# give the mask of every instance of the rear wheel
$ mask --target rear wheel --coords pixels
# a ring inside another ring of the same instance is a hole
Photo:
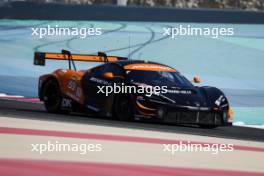
[[[133,120],[133,112],[131,103],[129,95],[117,95],[114,102],[114,114],[117,118],[118,119],[124,121],[129,121]]]
[[[58,82],[56,80],[52,79],[46,82],[43,88],[43,98],[45,107],[48,112],[53,113],[62,113],[65,112],[61,110],[61,104],[62,98],[61,93]]]

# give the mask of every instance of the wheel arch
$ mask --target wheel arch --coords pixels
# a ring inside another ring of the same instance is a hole
[[[226,111],[227,114],[226,119],[222,119],[225,120],[226,120],[227,123],[233,120],[233,111],[229,102],[229,100],[225,94],[221,89],[215,87],[211,87],[205,86],[200,88],[203,90],[207,97],[207,100],[210,106],[215,106],[217,101],[219,102],[222,95],[224,99],[218,106],[221,106],[224,111]],[[222,103],[222,107],[221,105]]]
[[[117,118],[118,120],[118,116],[115,107],[116,109],[116,104],[119,99],[119,98],[123,96],[124,97],[128,96],[129,97],[129,101],[131,104],[129,105],[131,105],[130,109],[131,109],[133,113],[133,106],[132,108],[133,104],[133,98],[132,96],[134,95],[128,94],[119,94],[117,95],[113,95],[112,103],[112,107],[110,108],[112,112],[110,113],[112,113],[112,117]],[[126,121],[130,121],[131,119],[130,120],[131,116],[130,118],[125,120]],[[119,120],[121,120],[120,118]]]
[[[227,103],[229,107],[229,103],[228,99],[225,94],[221,89],[215,87],[207,86],[202,86],[204,87],[200,87],[200,88],[203,92],[206,97],[207,101],[207,104],[208,102],[210,106],[213,106],[214,105],[216,100],[221,96],[224,96],[225,100],[226,98],[226,103]]]
[[[38,91],[39,99],[42,100],[43,100],[43,91],[45,86],[48,81],[53,80],[57,82],[60,88],[61,91],[61,88],[59,80],[56,75],[52,74],[47,74],[49,75],[44,75],[39,78],[39,93]]]

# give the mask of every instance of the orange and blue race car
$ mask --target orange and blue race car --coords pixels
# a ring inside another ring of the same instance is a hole
[[[68,61],[69,69],[58,69],[51,73],[39,77],[39,99],[44,102],[46,110],[51,113],[75,113],[73,112],[92,114],[105,117],[114,118],[125,121],[136,120],[161,122],[177,124],[192,124],[207,128],[213,128],[219,126],[224,126],[231,125],[232,117],[232,110],[226,97],[222,91],[215,87],[203,86],[195,86],[192,82],[196,83],[200,83],[200,78],[196,76],[192,81],[190,81],[179,72],[173,68],[163,64],[141,60],[131,60],[127,58],[114,56],[107,56],[104,52],[99,52],[98,55],[91,55],[73,54],[65,49],[60,53],[53,53],[35,52],[34,59],[34,64],[44,66],[47,60],[64,60]],[[85,70],[76,70],[75,61],[98,62],[102,62],[102,64],[93,68]],[[120,91],[112,91],[116,88]],[[142,91],[137,91],[140,87]],[[123,91],[129,89],[130,91]]]

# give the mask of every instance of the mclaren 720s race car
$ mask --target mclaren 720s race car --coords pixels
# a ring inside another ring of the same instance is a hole
[[[232,124],[232,110],[224,93],[217,88],[205,86],[196,86],[191,82],[200,83],[200,78],[195,76],[193,81],[190,81],[173,68],[162,64],[140,60],[132,60],[122,57],[108,56],[104,53],[100,52],[96,55],[90,55],[72,54],[65,49],[60,53],[51,53],[35,52],[34,61],[34,65],[45,65],[46,59],[55,60],[67,60],[69,65],[69,69],[59,69],[49,74],[40,76],[39,81],[39,99],[44,102],[46,110],[51,113],[69,113],[73,112],[84,113],[94,113],[94,115],[115,118],[126,121],[135,120],[145,120],[177,124],[193,124],[208,128],[213,128],[219,126],[226,126]],[[76,71],[75,61],[102,62],[102,64],[93,68],[85,70]],[[113,91],[117,86],[120,91]],[[128,87],[130,91],[124,91]],[[140,87],[142,91],[134,91],[139,89]],[[146,91],[148,87],[150,91]]]

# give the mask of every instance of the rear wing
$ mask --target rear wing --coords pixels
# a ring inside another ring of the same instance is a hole
[[[69,69],[71,69],[71,64],[73,64],[75,70],[75,66],[74,61],[96,62],[111,62],[123,60],[127,60],[127,58],[123,57],[112,56],[108,56],[104,53],[102,52],[98,52],[98,55],[93,55],[75,54],[71,54],[71,52],[63,49],[61,53],[54,53],[36,52],[34,54],[34,65],[38,65],[45,66],[45,63],[47,59],[52,60],[68,60],[69,62]]]

